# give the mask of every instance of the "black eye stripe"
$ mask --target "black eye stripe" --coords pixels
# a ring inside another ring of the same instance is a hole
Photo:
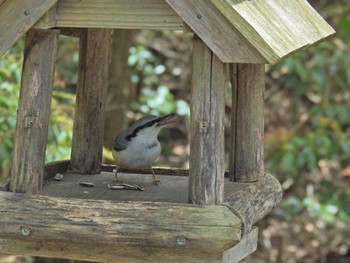
[[[153,126],[154,124],[158,122],[158,119],[157,119],[150,121],[137,128],[133,131],[134,132],[126,136],[126,140],[131,142],[132,138],[136,137],[139,131],[145,128]]]

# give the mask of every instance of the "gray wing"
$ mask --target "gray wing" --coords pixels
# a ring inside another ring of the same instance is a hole
[[[153,115],[146,115],[132,124],[130,127],[120,132],[116,137],[114,143],[114,149],[117,151],[121,151],[125,149],[131,139],[129,138],[135,137],[138,131],[139,127],[141,127],[147,123],[147,122],[158,119],[158,117]]]
[[[126,149],[128,142],[126,139],[127,132],[125,130],[123,131],[116,136],[114,143],[114,149],[117,151],[121,151],[125,149]]]

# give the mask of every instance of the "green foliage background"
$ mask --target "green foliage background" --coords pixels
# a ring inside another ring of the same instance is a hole
[[[63,37],[58,52],[58,63],[54,88],[48,137],[48,143],[46,155],[46,162],[50,162],[56,160],[66,159],[70,157],[70,148],[72,136],[73,115],[74,99],[75,101],[74,91],[70,88],[71,83],[76,81],[77,60],[78,58],[76,50],[77,50],[78,41],[73,39],[68,39]],[[0,181],[9,176],[11,168],[12,151],[14,144],[14,138],[16,122],[16,116],[20,89],[21,73],[23,56],[24,38],[22,38],[4,55],[0,59],[0,151]]]

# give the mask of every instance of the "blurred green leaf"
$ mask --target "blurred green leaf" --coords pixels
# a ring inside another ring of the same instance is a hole
[[[340,18],[339,25],[342,32],[345,32],[344,36],[344,40],[348,43],[350,42],[350,19],[347,17],[344,16]]]

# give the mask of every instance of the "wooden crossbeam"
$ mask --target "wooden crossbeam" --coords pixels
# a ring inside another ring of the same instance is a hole
[[[18,0],[1,1],[0,16],[1,21],[0,26],[0,56],[6,52],[12,45],[34,25],[58,0],[24,0],[26,1]]]
[[[152,203],[148,202],[118,202],[99,200],[90,200],[59,198],[44,196],[28,196],[24,194],[19,194],[0,192],[0,253],[15,253],[104,262],[115,262],[119,260],[123,262],[155,262],[166,256],[167,262],[193,262],[197,259],[202,262],[219,262],[222,257],[222,253],[237,244],[241,238],[241,220],[225,206],[197,206],[186,204]]]

